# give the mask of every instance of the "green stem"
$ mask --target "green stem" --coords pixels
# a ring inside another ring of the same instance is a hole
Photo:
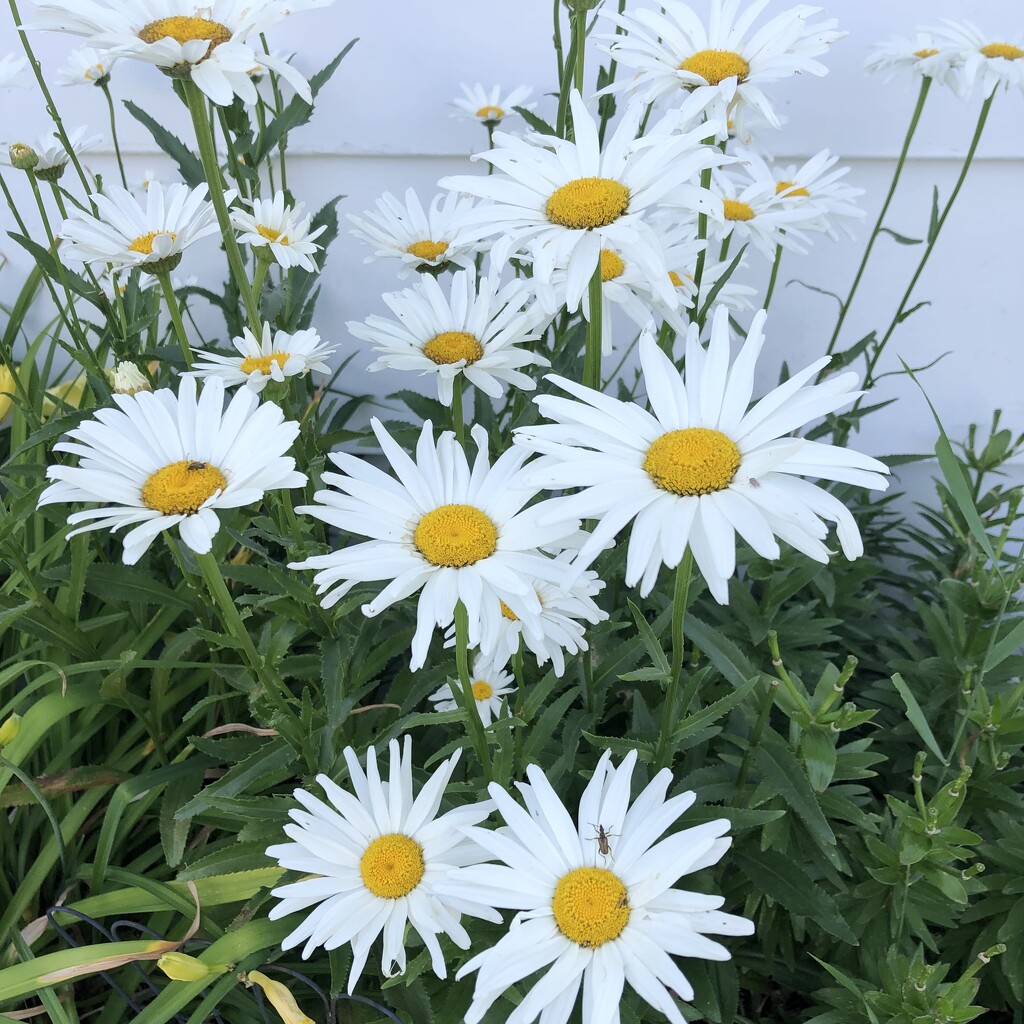
[[[775,693],[779,684],[777,680],[771,679],[756,722],[742,760],[737,776],[735,786],[738,791],[743,785],[747,775],[752,754],[758,744],[769,719],[771,709],[774,703]]]
[[[562,0],[554,0],[553,13],[553,41],[556,55],[557,65],[557,81],[561,83],[564,73],[564,63],[562,42],[561,19],[561,14]]]
[[[259,258],[258,254],[255,258],[256,264],[252,286],[252,291],[257,307],[259,307],[260,299],[264,282],[270,265],[271,260]],[[261,335],[257,335],[258,340]]]
[[[587,328],[583,380],[584,386],[600,391],[601,383],[603,316],[602,279],[602,267],[599,259],[589,283],[589,322]]]
[[[915,108],[909,125],[888,192],[866,247],[846,300],[841,305],[838,319],[825,354],[832,354],[853,299],[862,278],[872,250],[881,230],[885,218],[897,187],[907,156],[912,139],[916,131],[932,80],[926,76],[922,81]]]
[[[488,136],[488,151],[493,150],[494,146],[493,140],[494,128],[494,122],[486,122],[485,125]],[[487,164],[487,175],[491,175],[494,170],[494,165],[488,161]]]
[[[249,282],[244,263],[230,220],[219,162],[217,156],[204,95],[189,78],[183,84],[193,122],[205,175],[209,184],[209,191],[217,216],[231,272],[244,304],[251,328],[255,334],[260,330],[260,316]]]
[[[465,447],[465,424],[463,400],[464,375],[460,373],[452,380],[453,391],[451,409],[452,426],[459,444]]]
[[[587,9],[583,0],[575,0],[573,23],[573,31],[576,41],[576,47],[574,73],[574,87],[582,96],[584,88],[586,25]]]
[[[455,647],[457,668],[459,679],[458,694],[458,699],[466,714],[468,734],[476,752],[486,783],[493,779],[491,759],[484,729],[472,690],[472,683],[468,661],[468,612],[460,600],[455,608],[456,643]]]
[[[181,317],[180,310],[170,277],[170,273],[166,271],[157,275],[178,341],[181,347],[187,369],[192,370],[193,360],[190,346]]]
[[[113,100],[109,89],[109,85],[107,81],[101,81],[100,86],[104,94],[109,110],[109,116],[112,139],[118,164],[121,179],[123,187],[127,190],[128,185],[117,132],[115,110]]]
[[[684,659],[685,635],[685,621],[693,563],[692,549],[688,546],[676,570],[671,627],[672,657],[669,682],[664,704],[662,722],[658,745],[656,760],[659,767],[668,767],[672,759],[670,742],[675,723],[676,701]]]
[[[701,287],[706,258],[706,245],[698,252],[694,276],[694,300],[691,319],[695,320],[703,329],[703,319],[700,313],[700,297]],[[708,218],[706,213],[700,212],[698,216],[698,240],[707,240]],[[701,189],[710,190],[712,170],[709,166],[701,171]],[[714,137],[703,140],[705,145],[714,144]]]
[[[768,287],[763,305],[763,309],[767,310],[770,304],[775,288],[777,280],[778,272],[783,252],[783,248],[781,244],[777,245]]]
[[[281,184],[281,191],[288,192],[286,160],[287,133],[283,133],[278,143],[279,165]],[[267,70],[274,98],[275,114],[280,113],[283,109],[283,102],[277,73],[269,68]],[[270,50],[265,34],[261,33],[260,39],[265,53],[269,54]]]

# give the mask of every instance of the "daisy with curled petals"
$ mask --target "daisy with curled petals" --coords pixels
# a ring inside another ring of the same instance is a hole
[[[70,52],[63,68],[57,70],[57,79],[62,85],[71,86],[87,84],[96,85],[105,85],[109,80],[111,69],[118,59],[106,53],[102,53],[90,47],[83,47]]]
[[[286,61],[274,58],[247,43],[297,11],[328,5],[334,0],[143,0],[36,0],[36,17],[25,28],[66,32],[84,37],[92,47],[119,57],[127,57],[154,65],[173,77],[190,79],[214,104],[229,105],[237,95],[246,103],[256,104],[258,97],[249,73],[254,66],[271,67],[307,101],[311,102],[310,87],[301,74]]]
[[[347,218],[356,226],[350,233],[374,249],[373,254],[365,258],[366,264],[382,258],[397,258],[401,260],[400,278],[414,271],[437,273],[450,265],[465,268],[472,267],[480,246],[470,242],[456,242],[465,214],[475,206],[473,200],[453,192],[436,195],[426,212],[411,187],[406,191],[404,204],[387,191],[377,201],[377,211],[365,211],[362,218],[348,213]]]
[[[910,37],[891,37],[872,46],[863,69],[870,73],[881,73],[884,82],[888,82],[898,75],[907,75],[913,78],[930,78],[952,89],[955,95],[965,96],[966,88],[959,51],[947,42],[938,40],[933,33],[919,29]]]
[[[787,204],[796,209],[812,209],[818,213],[817,228],[834,239],[838,238],[835,226],[841,226],[852,238],[854,226],[864,219],[864,210],[855,204],[855,200],[864,194],[864,190],[850,186],[841,180],[849,171],[849,167],[836,167],[839,158],[825,149],[799,166],[764,168],[776,177],[776,194]],[[754,155],[750,154],[747,161],[754,160]]]
[[[814,58],[826,52],[831,44],[844,36],[834,20],[808,22],[821,8],[799,5],[775,16],[756,31],[751,28],[770,0],[755,0],[740,12],[740,0],[712,0],[706,26],[692,7],[680,0],[662,0],[661,10],[641,9],[624,14],[602,9],[601,16],[626,32],[603,37],[610,42],[604,48],[621,66],[635,70],[605,91],[637,90],[645,105],[683,90],[707,94],[709,116],[725,122],[726,115],[738,114],[746,107],[753,108],[776,128],[781,124],[763,87],[797,74],[826,75],[828,69]]]
[[[494,782],[488,789],[507,827],[496,832],[477,827],[464,828],[464,834],[489,852],[497,863],[471,865],[453,872],[441,888],[448,895],[485,900],[492,906],[517,911],[511,927],[498,942],[468,961],[456,977],[477,971],[472,1003],[464,1018],[467,1024],[480,1022],[502,993],[538,971],[544,972],[503,1020],[510,1024],[566,1024],[582,990],[582,1020],[590,1024],[617,1024],[625,984],[675,1024],[685,1024],[676,999],[693,1000],[694,990],[672,956],[721,961],[730,959],[730,951],[707,935],[743,936],[754,933],[751,921],[721,912],[723,897],[673,888],[677,879],[717,863],[730,846],[728,819],[718,819],[659,838],[695,802],[693,791],[667,798],[673,775],[667,768],[659,772],[631,804],[630,797],[636,751],[631,751],[615,769],[609,751],[603,754],[581,798],[575,821],[537,765],[527,767],[528,784],[518,784],[526,808]]]
[[[194,370],[181,375],[207,379],[216,377],[222,380],[226,387],[245,385],[259,394],[271,380],[282,383],[289,377],[305,375],[311,371],[330,374],[331,368],[325,360],[337,351],[337,346],[323,343],[315,329],[301,330],[290,334],[282,330],[273,331],[271,324],[264,322],[259,341],[249,328],[244,328],[243,336],[232,339],[238,354],[227,356],[196,348],[195,355],[207,362],[196,362]]]
[[[386,978],[405,971],[406,964],[405,931],[411,925],[428,949],[435,975],[446,978],[446,965],[438,937],[446,934],[459,948],[468,949],[471,941],[460,921],[462,913],[498,921],[500,917],[473,897],[443,897],[437,885],[451,870],[479,862],[487,855],[461,832],[487,817],[492,807],[487,801],[438,813],[461,750],[442,763],[414,797],[411,738],[406,736],[400,752],[399,741],[391,740],[388,777],[382,780],[374,746],[367,751],[365,773],[352,747],[343,750],[349,773],[349,788],[343,788],[323,774],[316,776],[327,802],[300,788],[293,793],[303,809],[292,810],[284,831],[292,842],[270,847],[266,855],[306,877],[271,890],[280,901],[268,914],[271,920],[309,911],[281,945],[286,950],[305,942],[302,955],[307,959],[318,946],[330,951],[351,943],[353,960],[347,987],[351,995],[365,965],[372,945],[383,931],[382,972]]]
[[[700,345],[697,326],[692,324],[686,342],[684,378],[648,334],[640,339],[640,358],[651,411],[613,399],[556,375],[548,378],[578,401],[546,395],[534,399],[551,424],[519,429],[515,441],[547,456],[529,467],[528,482],[553,489],[580,488],[579,493],[558,498],[542,521],[561,515],[601,520],[577,557],[585,566],[631,521],[625,580],[648,595],[662,566],[677,567],[688,545],[713,596],[722,604],[728,603],[728,580],[735,574],[737,534],[763,558],[779,558],[777,537],[822,564],[829,558],[825,520],[836,522],[839,542],[847,558],[857,558],[864,549],[854,518],[836,497],[801,477],[808,476],[885,490],[887,469],[881,462],[852,450],[786,435],[812,421],[860,398],[856,373],[837,374],[821,384],[805,386],[829,361],[825,356],[791,377],[748,410],[766,313],[755,315],[746,340],[730,369],[728,311],[720,306],[715,312],[707,351]]]
[[[1014,42],[1003,38],[994,39],[971,22],[956,22],[946,19],[943,26],[932,30],[940,45],[954,49],[962,66],[965,92],[969,92],[975,85],[980,84],[983,95],[989,97],[998,86],[1024,88],[1024,43],[1019,36]]]
[[[562,584],[569,567],[538,550],[575,535],[580,524],[560,519],[556,525],[539,525],[549,505],[547,501],[525,508],[538,491],[523,484],[522,469],[528,454],[525,448],[511,448],[489,465],[486,430],[476,425],[471,433],[479,451],[472,467],[452,432],[442,432],[435,445],[431,421],[424,422],[413,461],[375,418],[370,424],[397,479],[350,454],[332,453],[329,457],[344,474],[324,473],[323,481],[331,488],[316,492],[317,504],[297,509],[345,532],[371,539],[290,565],[290,569],[317,569],[314,581],[326,607],[332,606],[359,583],[388,580],[387,586],[361,610],[372,617],[420,590],[410,669],[423,667],[434,626],[445,628],[454,622],[456,604],[461,601],[468,614],[469,645],[491,655],[495,648],[504,606],[524,621],[541,613],[534,581]]]
[[[177,396],[168,389],[113,395],[117,409],[105,408],[67,433],[72,440],[56,443],[55,450],[79,456],[78,466],[50,465],[46,476],[54,482],[42,492],[38,505],[90,502],[101,506],[69,515],[70,536],[93,530],[133,527],[124,537],[123,563],[135,565],[159,533],[176,526],[183,542],[199,555],[209,552],[220,525],[217,510],[238,508],[261,501],[266,491],[304,486],[306,475],[295,471],[295,459],[285,455],[298,433],[299,423],[286,421],[280,408],[267,402],[261,406],[252,390],[241,389],[223,409],[224,387],[218,379],[209,381],[197,399],[195,379],[182,379]]]
[[[196,241],[219,232],[214,205],[207,198],[207,186],[205,182],[193,189],[184,184],[172,184],[165,189],[159,182],[152,182],[146,191],[144,208],[128,190],[108,185],[104,192],[90,197],[99,215],[95,217],[80,210],[63,222],[60,237],[71,244],[60,247],[61,258],[67,261],[106,264],[116,269],[137,267],[153,274],[168,273],[177,266],[185,249]],[[224,199],[230,203],[236,193],[228,190]]]
[[[14,87],[25,88],[29,84],[22,77],[28,65],[27,57],[11,53],[0,57],[0,88]]]
[[[636,137],[643,111],[637,104],[629,108],[602,151],[596,125],[578,92],[573,91],[570,98],[576,142],[530,133],[523,139],[501,132],[494,134],[495,148],[472,158],[489,160],[500,173],[484,176],[457,176],[441,179],[439,185],[493,201],[467,214],[465,237],[500,236],[491,249],[492,264],[499,268],[514,254],[524,250],[532,261],[536,278],[547,283],[556,268],[567,268],[567,302],[575,309],[600,261],[602,248],[631,252],[638,264],[657,264],[661,258],[638,227],[645,213],[670,196],[672,204],[710,212],[714,197],[693,183],[703,169],[719,165],[726,159],[716,147],[701,144],[718,126],[706,124],[674,135],[672,129],[692,120],[704,105],[696,97],[658,123],[641,140]]]
[[[466,118],[492,128],[498,125],[507,116],[515,113],[514,108],[518,106],[532,109],[536,104],[524,104],[533,91],[529,86],[520,86],[514,89],[503,98],[501,86],[497,85],[488,90],[480,83],[470,86],[459,84],[464,96],[451,102],[458,111],[450,116]]]
[[[237,209],[231,211],[231,222],[238,234],[238,243],[251,245],[258,258],[268,258],[286,269],[297,266],[311,273],[319,271],[314,256],[322,247],[314,242],[328,228],[324,224],[310,232],[311,214],[303,216],[304,204],[300,203],[293,207],[286,205],[284,192],[279,190],[271,200],[254,199],[245,202],[252,207],[251,212]]]
[[[31,169],[36,178],[46,181],[58,181],[63,175],[72,153],[76,155],[93,147],[103,140],[99,135],[87,136],[88,127],[82,126],[67,134],[72,151],[67,150],[60,138],[55,132],[46,133],[33,142],[30,148],[36,153],[37,160]],[[10,162],[9,156],[6,152],[4,162]]]
[[[507,711],[506,697],[517,689],[509,684],[514,682],[512,674],[502,670],[503,662],[487,657],[478,656],[473,662],[471,691],[484,728]],[[457,679],[445,684],[429,697],[435,711],[449,711],[461,709],[462,705],[456,699],[454,687],[461,687]]]
[[[534,301],[531,286],[521,278],[499,288],[499,276],[477,278],[473,268],[452,275],[449,296],[433,276],[423,275],[412,288],[382,296],[398,320],[369,316],[365,322],[350,322],[346,325],[353,336],[371,342],[379,356],[368,370],[394,369],[436,374],[439,401],[451,407],[455,380],[460,375],[493,399],[501,396],[506,384],[533,391],[537,382],[520,369],[530,365],[548,366],[546,357],[519,346],[537,340],[552,316]]]

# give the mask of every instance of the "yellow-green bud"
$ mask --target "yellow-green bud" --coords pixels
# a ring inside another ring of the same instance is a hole
[[[190,955],[178,952],[165,953],[158,959],[157,965],[171,980],[190,982],[200,981],[219,976],[227,972],[228,967],[224,964],[208,964]]]
[[[39,159],[38,155],[32,147],[24,143],[18,142],[13,144],[9,148],[9,155],[12,166],[19,170],[31,171],[37,164]]]
[[[0,727],[0,748],[6,745],[14,740],[20,731],[20,726],[21,716],[15,713],[10,716]]]

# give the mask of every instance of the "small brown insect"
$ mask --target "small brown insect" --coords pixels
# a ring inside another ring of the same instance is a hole
[[[759,481],[755,478],[751,477],[749,480],[750,486],[756,489],[760,487]]]
[[[199,461],[189,461],[187,465],[187,470],[192,471],[198,471],[207,468],[207,463]]]
[[[628,895],[623,895],[618,902],[616,906],[619,909],[627,908],[629,904],[628,901]]]
[[[618,835],[607,831],[603,825],[595,825],[591,824],[591,827],[595,829],[595,835],[593,838],[597,841],[599,852],[602,856],[607,857],[611,856],[611,850],[608,840]]]

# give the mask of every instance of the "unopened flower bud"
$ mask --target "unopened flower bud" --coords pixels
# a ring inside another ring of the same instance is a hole
[[[113,391],[118,394],[133,395],[141,391],[152,391],[152,386],[149,380],[133,362],[127,361],[122,361],[106,371]]]
[[[0,726],[0,749],[14,740],[20,731],[20,724],[21,716],[17,714],[11,714]]]
[[[248,983],[258,985],[263,991],[266,997],[286,1024],[314,1024],[316,1023],[299,1008],[293,995],[282,983],[275,981],[258,971],[249,971],[247,977]]]
[[[24,143],[18,142],[13,144],[9,148],[9,155],[12,166],[20,170],[31,171],[37,164],[39,160],[38,154],[32,147]]]
[[[157,965],[172,981],[184,981],[189,982],[200,981],[219,976],[225,973],[228,969],[226,964],[209,964],[195,957],[179,952],[164,953],[158,960]]]

